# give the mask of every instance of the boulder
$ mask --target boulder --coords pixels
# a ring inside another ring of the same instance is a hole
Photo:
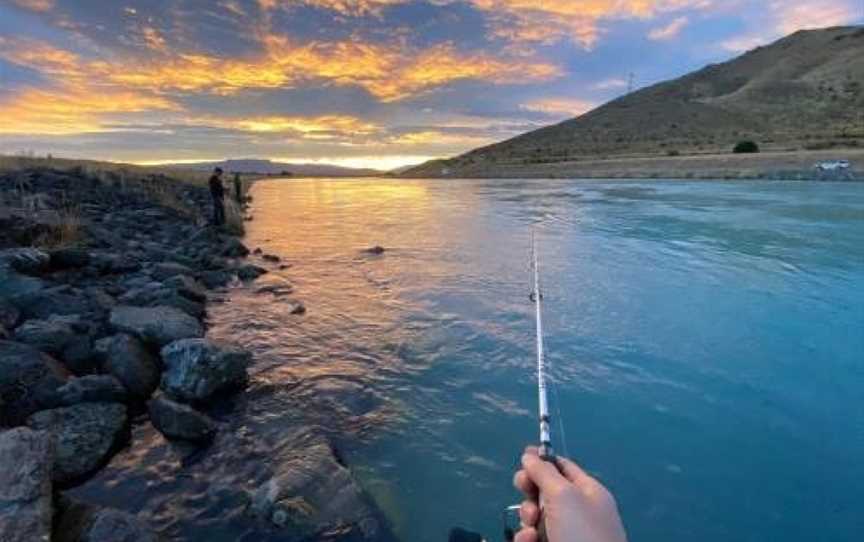
[[[377,512],[369,499],[358,486],[349,470],[338,461],[332,448],[324,441],[310,446],[305,446],[292,457],[278,466],[274,477],[257,490],[253,497],[250,509],[254,515],[266,521],[280,530],[286,539],[293,540],[315,539],[327,532],[337,530],[353,539],[376,540],[382,531]]]
[[[173,401],[163,395],[159,395],[147,403],[149,413],[152,424],[167,438],[197,442],[206,442],[211,440],[216,431],[216,423],[207,416],[197,411],[190,406]]]
[[[129,433],[126,406],[116,403],[81,403],[72,406],[41,411],[34,414],[27,420],[27,425],[32,429],[46,431],[55,436],[57,445],[53,471],[53,479],[55,483],[64,486],[80,483],[106,463],[123,445],[128,439]]]
[[[277,263],[281,261],[281,259],[279,256],[271,254],[265,254],[261,257],[266,261],[268,261],[273,263]]]
[[[81,403],[97,402],[118,403],[125,403],[128,397],[127,391],[118,379],[109,375],[89,375],[84,377],[68,379],[67,383],[57,389],[58,402],[60,406],[69,406]]]
[[[49,252],[50,258],[50,264],[53,269],[77,269],[85,267],[90,264],[90,254],[86,250],[75,248],[61,248]]]
[[[202,302],[206,300],[206,292],[200,283],[186,275],[176,275],[164,281],[165,286],[173,289],[180,295],[197,302]]]
[[[163,346],[181,339],[202,337],[204,333],[203,328],[198,320],[176,308],[163,306],[149,307],[117,306],[110,312],[110,324],[117,331],[131,334],[148,343]]]
[[[255,293],[260,294],[268,293],[277,297],[291,294],[294,290],[293,285],[288,281],[278,276],[273,275],[269,275],[259,281],[255,289]]]
[[[10,330],[14,329],[19,322],[21,317],[20,310],[14,305],[2,298],[0,298],[0,326]]]
[[[162,281],[177,275],[191,275],[195,273],[190,267],[174,262],[162,262],[154,265],[151,271],[151,275],[156,279]]]
[[[102,370],[116,378],[128,392],[133,400],[144,401],[156,390],[159,384],[160,373],[158,360],[144,345],[138,338],[121,333],[97,341],[96,346],[97,355],[102,361]]]
[[[16,340],[55,356],[59,356],[78,339],[75,331],[64,321],[54,317],[47,320],[28,320],[17,328],[14,335]]]
[[[161,354],[165,366],[161,386],[163,390],[171,396],[185,402],[206,400],[218,393],[243,387],[248,381],[247,367],[251,362],[251,355],[242,349],[220,342],[204,339],[186,339],[173,342],[162,349]]]
[[[385,253],[386,249],[383,247],[379,245],[375,245],[375,246],[363,250],[363,253],[371,255],[381,255]]]
[[[0,516],[0,539],[4,542],[25,542],[50,541],[53,509],[52,498],[52,473],[54,450],[54,444],[50,435],[45,432],[34,431],[24,426],[0,433]]]
[[[294,315],[305,314],[306,308],[303,302],[295,299],[285,299],[284,302],[288,307],[288,313]]]
[[[202,272],[200,278],[204,285],[209,289],[213,289],[223,287],[230,283],[233,279],[232,273],[222,270],[211,270]]]
[[[102,311],[96,304],[92,302],[86,294],[65,286],[48,288],[22,293],[11,297],[10,301],[18,307],[24,317],[28,319],[47,319],[53,316],[70,315],[81,315],[98,313]]]
[[[225,236],[223,239],[221,253],[224,257],[237,258],[244,257],[248,255],[250,251],[240,240],[235,237],[229,236]]]
[[[259,266],[251,264],[247,264],[241,266],[236,269],[237,276],[244,281],[249,281],[254,280],[263,275],[267,273],[267,270]]]
[[[55,406],[57,397],[56,390],[68,380],[69,375],[65,368],[53,358],[28,345],[10,341],[0,341],[0,425],[18,425],[24,422],[28,416],[41,409]]]
[[[62,495],[58,500],[58,519],[53,542],[163,542],[163,538],[149,528],[147,524],[132,514],[111,508],[106,508],[78,501]]]
[[[4,264],[21,273],[33,275],[37,275],[45,272],[49,269],[50,261],[50,256],[43,251],[35,248],[25,247],[0,250],[0,265]]]
[[[0,263],[0,298],[6,298],[11,300],[14,297],[31,294],[50,287],[50,284],[39,278],[23,275],[11,268]]]

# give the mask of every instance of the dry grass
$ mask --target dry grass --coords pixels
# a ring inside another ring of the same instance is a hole
[[[145,176],[163,175],[177,181],[202,186],[206,184],[209,174],[200,171],[152,166],[139,166],[131,164],[85,160],[58,158],[19,156],[0,155],[0,172],[12,172],[32,168],[44,167],[70,171],[79,171],[83,174],[103,179],[111,177],[121,179],[125,182],[132,182]]]

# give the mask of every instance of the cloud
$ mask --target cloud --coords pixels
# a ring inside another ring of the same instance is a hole
[[[37,12],[46,12],[52,10],[54,7],[54,0],[11,0],[13,5],[29,10]]]
[[[462,80],[479,80],[494,84],[519,84],[547,81],[562,75],[562,70],[555,65],[531,59],[506,59],[483,53],[460,53],[450,42],[418,50],[407,49],[399,44],[387,45],[349,41],[296,44],[280,34],[263,37],[264,53],[256,58],[219,57],[201,53],[174,53],[168,51],[158,33],[153,31],[147,41],[150,47],[166,54],[146,59],[116,58],[111,61],[85,60],[71,52],[28,40],[15,42],[8,40],[10,47],[0,53],[0,57],[51,75],[109,82],[119,86],[157,93],[174,92],[198,92],[229,95],[248,89],[268,89],[291,88],[301,83],[319,81],[324,84],[360,86],[382,101],[399,100]]]
[[[31,134],[56,135],[108,131],[112,131],[111,115],[123,113],[137,113],[158,110],[169,111],[178,109],[176,104],[157,96],[150,96],[130,91],[95,91],[89,88],[73,86],[55,90],[48,90],[33,88],[23,89],[0,101],[0,117],[4,118],[0,126],[0,134]]]
[[[829,27],[850,24],[864,20],[864,8],[859,0],[809,0],[805,3],[795,0],[773,0],[766,5],[767,9],[763,16],[758,18],[756,22],[757,29],[723,40],[720,45],[724,50],[740,53],[771,42],[778,38],[799,30]]]
[[[597,104],[589,101],[573,98],[552,97],[533,100],[521,105],[520,108],[527,111],[543,113],[553,118],[564,119],[579,116],[595,108]]]
[[[627,80],[622,78],[611,78],[607,79],[604,79],[597,82],[590,87],[595,90],[606,90],[619,89],[626,88],[629,84]]]
[[[671,21],[668,25],[656,28],[650,31],[648,35],[649,39],[657,41],[669,40],[677,37],[683,28],[686,27],[689,22],[688,17],[682,16]]]

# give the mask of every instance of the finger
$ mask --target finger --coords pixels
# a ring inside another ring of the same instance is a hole
[[[514,486],[528,497],[536,499],[538,492],[539,492],[537,487],[530,479],[524,470],[518,470],[514,477]]]
[[[574,462],[564,457],[556,456],[556,462],[559,470],[564,476],[566,478],[575,484],[579,485],[591,479],[590,475],[588,474]]]
[[[544,461],[537,455],[527,453],[522,456],[523,469],[532,482],[543,492],[554,490],[563,484],[567,484],[567,481],[558,470],[555,465],[548,461]]]
[[[539,449],[538,447],[533,445],[529,445],[528,447],[527,445],[523,453],[537,455],[539,455]]]
[[[519,511],[520,521],[524,527],[536,527],[539,521],[540,515],[540,509],[536,502],[532,500],[526,500],[522,502]]]
[[[515,537],[514,542],[539,542],[539,536],[537,530],[532,527],[528,527],[520,530]]]

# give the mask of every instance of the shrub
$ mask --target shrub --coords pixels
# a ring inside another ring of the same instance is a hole
[[[733,149],[733,153],[756,153],[760,152],[759,146],[753,141],[749,140],[745,140],[737,143]]]
[[[672,157],[680,156],[680,151],[672,149],[667,151],[667,156]]]

